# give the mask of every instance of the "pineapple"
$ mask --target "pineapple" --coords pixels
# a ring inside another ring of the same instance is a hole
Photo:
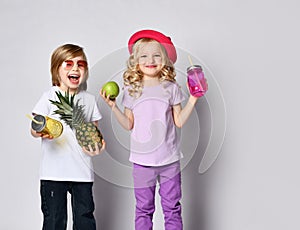
[[[79,99],[75,104],[74,100],[75,94],[70,95],[68,90],[64,95],[60,92],[56,90],[56,94],[58,98],[58,101],[49,100],[51,103],[57,106],[58,109],[54,111],[54,114],[58,114],[62,120],[74,130],[75,130],[76,138],[80,146],[85,148],[89,151],[89,144],[95,151],[95,143],[97,143],[100,149],[102,146],[102,141],[103,137],[101,133],[97,127],[94,123],[85,121],[84,105],[79,105]]]

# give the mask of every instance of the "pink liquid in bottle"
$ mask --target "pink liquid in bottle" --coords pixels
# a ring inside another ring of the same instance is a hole
[[[207,85],[202,68],[200,65],[193,65],[187,68],[187,78],[189,90],[191,94],[192,95],[196,97],[201,97],[206,93],[207,89]]]

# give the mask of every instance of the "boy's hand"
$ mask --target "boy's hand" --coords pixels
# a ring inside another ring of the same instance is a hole
[[[104,151],[105,150],[105,146],[106,144],[104,140],[102,140],[102,146],[100,150],[99,147],[99,146],[96,142],[95,145],[95,149],[94,151],[91,145],[89,145],[89,149],[88,149],[84,147],[82,147],[83,151],[88,155],[92,157],[98,155]]]
[[[39,132],[37,132],[33,130],[32,131],[32,135],[35,137],[40,137],[44,139],[46,138],[48,139],[52,139],[55,138],[51,135]]]
[[[53,139],[54,137],[48,134],[41,134],[41,138]]]

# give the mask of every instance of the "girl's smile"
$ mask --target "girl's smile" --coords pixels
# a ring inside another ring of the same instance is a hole
[[[153,77],[158,77],[158,75],[162,67],[162,57],[161,48],[159,44],[160,43],[153,41],[155,42],[150,42],[143,45],[140,49],[138,57],[138,61],[140,70],[144,73],[144,78]]]
[[[156,68],[158,66],[156,65],[146,65],[146,68]]]

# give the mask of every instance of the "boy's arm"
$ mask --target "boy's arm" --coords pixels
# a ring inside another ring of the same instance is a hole
[[[30,131],[32,136],[36,138],[40,138],[38,137],[44,138],[53,139],[53,136],[49,135],[50,134],[46,134],[39,132],[37,132],[31,128],[31,130]]]

